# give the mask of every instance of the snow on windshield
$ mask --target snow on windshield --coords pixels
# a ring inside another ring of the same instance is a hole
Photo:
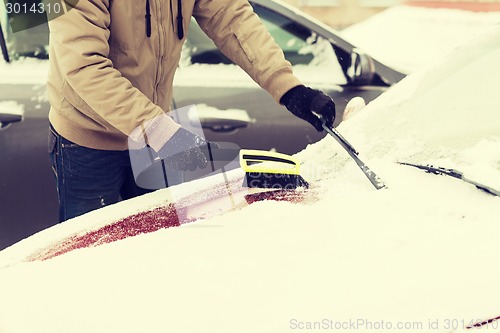
[[[500,26],[492,29],[407,78],[338,128],[356,146],[365,160],[388,184],[388,189],[376,191],[337,143],[328,137],[297,155],[303,162],[303,176],[315,186],[320,200],[310,204],[264,201],[202,221],[129,238],[93,248],[83,248],[43,262],[23,262],[23,255],[79,229],[83,230],[125,216],[133,211],[168,204],[168,189],[118,204],[54,227],[0,252],[0,331],[10,333],[52,332],[220,332],[291,332],[320,323],[331,330],[353,327],[357,330],[394,332],[400,326],[416,332],[457,332],[479,320],[498,317],[500,271],[495,266],[500,248],[498,240],[500,208],[499,199],[454,179],[432,175],[395,164],[399,161],[433,163],[449,167],[469,167],[479,172],[485,167],[494,176],[500,174],[500,124],[498,91],[500,67]],[[190,184],[178,186],[188,193]]]

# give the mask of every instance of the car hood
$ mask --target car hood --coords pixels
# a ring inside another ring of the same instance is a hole
[[[339,130],[355,145],[369,164],[389,184],[387,189],[375,191],[334,140],[328,137],[297,155],[303,162],[303,175],[313,186],[319,199],[303,203],[260,201],[242,209],[220,210],[220,214],[172,228],[137,234],[97,246],[83,247],[46,260],[27,260],[29,256],[76,233],[95,231],[138,212],[149,211],[176,201],[172,192],[182,199],[194,191],[209,192],[217,182],[213,178],[157,192],[90,213],[47,230],[0,252],[0,332],[34,332],[42,327],[51,332],[131,332],[135,331],[286,332],[302,328],[361,329],[392,331],[396,328],[441,331],[460,330],[479,319],[497,317],[500,292],[496,288],[500,275],[493,265],[500,250],[498,239],[499,199],[454,180],[427,174],[396,164],[401,161],[441,164],[489,174],[488,182],[499,175],[500,126],[496,110],[500,106],[495,94],[500,78],[489,74],[500,71],[499,26],[419,72],[409,77],[340,126]],[[241,177],[235,170],[230,179]]]

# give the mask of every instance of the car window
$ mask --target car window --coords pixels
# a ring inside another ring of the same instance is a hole
[[[0,4],[0,20],[3,30],[10,57],[14,59],[24,56],[40,58],[44,59],[48,58],[47,50],[49,35],[46,13],[36,10],[29,10],[20,12],[20,9],[16,10],[12,9],[12,13],[8,14],[4,7]],[[40,0],[25,0],[27,8],[31,8],[42,1]]]
[[[311,53],[303,51],[315,40],[314,35],[308,30],[294,22],[275,13],[264,9],[259,9],[262,21],[276,42],[284,52],[286,59],[292,63],[292,65],[305,64],[309,64],[315,56]]]
[[[316,55],[311,46],[318,41],[318,37],[308,29],[297,23],[268,9],[254,5],[254,9],[276,42],[284,52],[286,58],[293,65],[303,65],[310,64],[314,59]],[[195,64],[231,64],[232,62],[218,50],[214,43],[205,35],[194,19],[193,19],[186,44],[184,58],[188,59],[188,63]]]

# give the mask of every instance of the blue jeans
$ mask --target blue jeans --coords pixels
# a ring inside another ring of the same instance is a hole
[[[138,187],[135,182],[128,151],[110,151],[93,149],[80,146],[59,135],[54,129],[50,127],[49,140],[49,153],[52,163],[53,170],[56,178],[59,202],[59,218],[61,222],[88,212],[120,201],[138,196],[153,191]]]

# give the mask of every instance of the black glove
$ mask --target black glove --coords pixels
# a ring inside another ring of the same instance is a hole
[[[322,118],[328,128],[333,128],[336,116],[335,105],[332,99],[319,90],[315,90],[302,85],[294,87],[290,90],[281,98],[280,103],[284,105],[292,114],[310,123],[320,132],[323,130],[322,125]]]
[[[174,134],[165,144],[158,153],[161,159],[165,161],[165,164],[168,169],[180,171],[193,171],[198,168],[202,169],[207,166],[209,158],[209,146],[215,148],[219,146],[214,143],[210,143],[199,136],[183,128],[179,128]]]

